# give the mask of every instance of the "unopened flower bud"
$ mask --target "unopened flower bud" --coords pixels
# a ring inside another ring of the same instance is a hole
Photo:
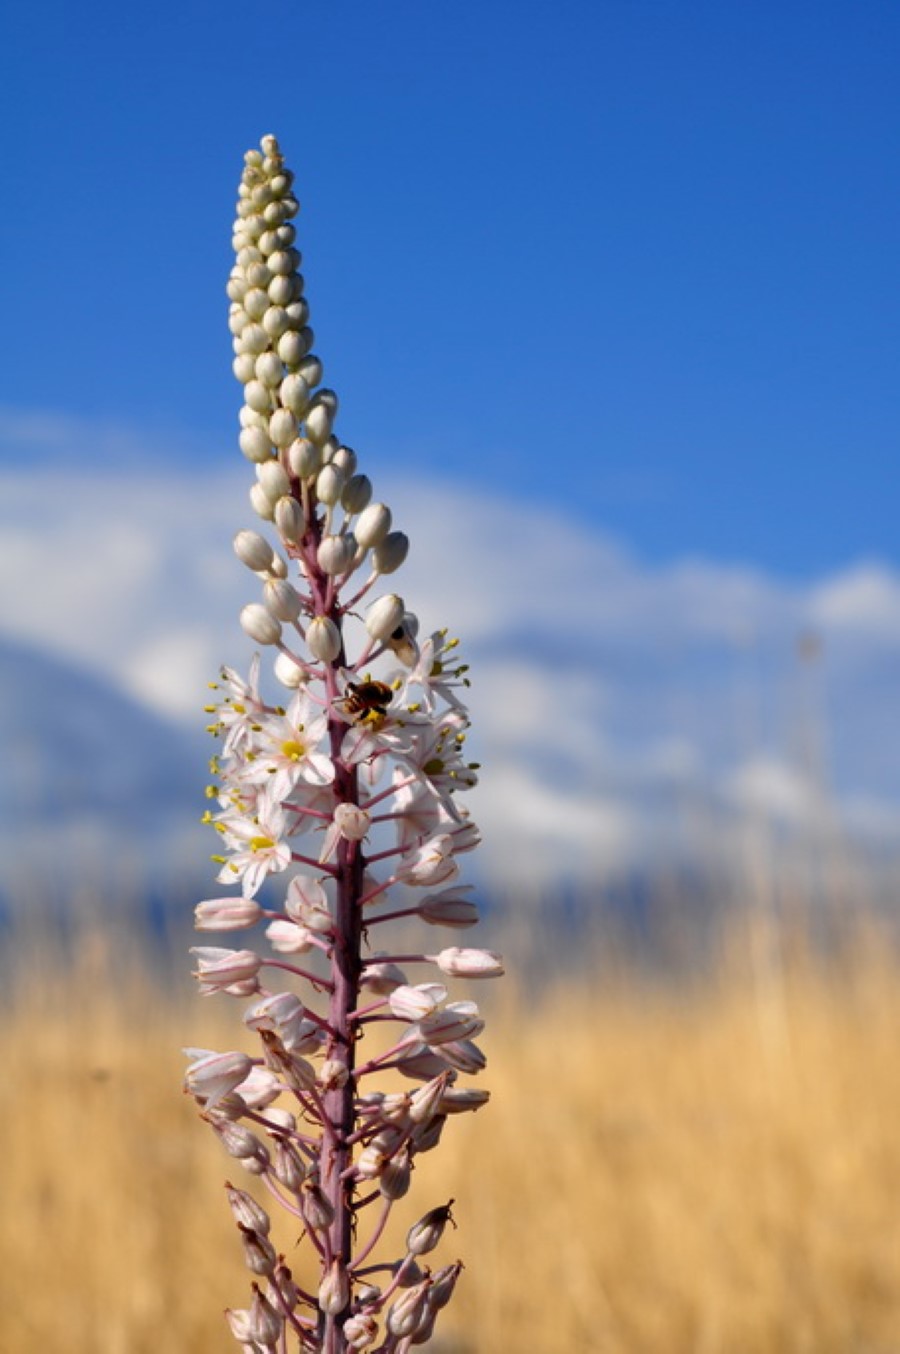
[[[255,373],[257,378],[270,389],[280,384],[284,373],[283,363],[277,354],[267,351],[257,357],[255,364]]]
[[[307,675],[302,666],[287,653],[279,652],[273,665],[274,676],[281,684],[290,689],[296,689],[306,681]]]
[[[284,468],[278,460],[272,459],[257,465],[257,480],[264,493],[273,505],[283,496],[290,494],[290,480]]]
[[[301,504],[295,498],[288,496],[283,496],[274,504],[274,523],[283,539],[292,544],[300,544],[306,528],[306,522]]]
[[[406,984],[406,975],[396,964],[375,961],[366,965],[361,981],[362,985],[372,992],[377,995],[386,995],[398,987]]]
[[[326,395],[333,395],[333,392],[320,390],[314,398],[305,415],[306,436],[318,445],[322,445],[331,434],[334,419],[336,411],[336,400],[326,399]]]
[[[320,384],[323,377],[323,366],[321,360],[315,355],[310,350],[314,341],[313,331],[307,328],[301,331],[301,336],[308,335],[308,343],[307,354],[298,365],[298,372],[304,378],[311,389]]]
[[[343,1087],[347,1082],[349,1078],[348,1070],[345,1064],[335,1059],[326,1059],[321,1065],[317,1080],[320,1090],[325,1092]]]
[[[291,328],[282,335],[278,342],[277,351],[279,357],[288,368],[298,368],[307,354],[311,343],[311,331],[302,329],[298,330]]]
[[[428,1123],[417,1126],[411,1136],[411,1143],[416,1153],[420,1154],[431,1150],[439,1144],[446,1119],[445,1115],[435,1115]]]
[[[388,640],[403,618],[404,606],[402,599],[395,594],[388,594],[377,599],[368,609],[365,620],[366,629],[373,639],[384,642]]]
[[[316,616],[310,621],[306,631],[306,642],[311,654],[320,661],[328,663],[337,658],[341,647],[341,636],[337,625],[329,618],[322,616]]]
[[[341,494],[341,505],[350,514],[360,513],[370,501],[372,493],[372,485],[369,477],[364,474],[354,474],[346,483]]]
[[[290,1143],[279,1138],[275,1143],[272,1159],[272,1170],[279,1182],[287,1189],[294,1193],[299,1191],[308,1173],[306,1165],[296,1148]]]
[[[427,1298],[430,1282],[426,1280],[403,1292],[394,1302],[388,1310],[386,1323],[389,1333],[399,1339],[413,1335],[427,1315]]]
[[[245,384],[255,377],[255,361],[253,355],[248,353],[236,354],[231,367],[236,378],[241,384]]]
[[[350,479],[356,472],[358,463],[356,453],[349,447],[345,445],[340,445],[335,447],[330,458],[331,463],[343,472],[345,479]]]
[[[320,1285],[318,1293],[319,1305],[322,1311],[331,1316],[337,1316],[348,1306],[350,1299],[350,1283],[348,1271],[339,1259],[334,1259]]]
[[[195,929],[202,931],[224,931],[246,929],[255,925],[262,916],[262,910],[259,904],[253,899],[241,897],[229,897],[202,901],[194,908]]]
[[[321,466],[321,449],[307,439],[297,439],[290,447],[288,451],[288,460],[291,472],[296,477],[303,480],[307,480],[318,474]]]
[[[269,435],[272,442],[278,449],[287,449],[297,437],[297,424],[293,414],[289,409],[281,408],[275,410],[269,421]]]
[[[255,426],[247,426],[242,428],[239,438],[239,445],[245,457],[250,461],[256,463],[261,463],[270,459],[272,455],[272,443],[267,431]]]
[[[302,607],[302,599],[298,591],[288,581],[280,579],[269,580],[264,584],[264,603],[267,610],[281,622],[291,622],[296,621],[300,614]]]
[[[389,996],[389,1004],[391,1011],[397,1018],[413,1022],[421,1020],[436,1011],[448,995],[446,987],[437,983],[427,983],[414,986],[401,986],[392,990]]]
[[[290,920],[282,918],[275,918],[266,929],[266,937],[274,950],[280,953],[289,954],[307,953],[313,946],[313,940],[311,934],[307,929]]]
[[[420,1020],[418,1026],[421,1036],[429,1046],[441,1045],[449,1042],[470,1038],[480,1033],[484,1027],[484,1021],[479,1017],[477,1005],[470,1001],[451,1002],[442,1009],[431,1012]]]
[[[208,1052],[201,1050],[187,1049],[186,1054],[196,1060],[187,1069],[184,1080],[187,1091],[204,1104],[207,1109],[211,1109],[245,1080],[254,1065],[248,1056],[236,1051],[224,1053]]]
[[[240,623],[244,631],[254,642],[264,645],[270,645],[280,643],[282,632],[281,624],[262,604],[252,603],[244,607],[240,614]]]
[[[250,1194],[243,1190],[234,1187],[229,1183],[225,1185],[228,1201],[237,1224],[243,1228],[253,1230],[263,1235],[267,1235],[270,1230],[270,1219],[268,1214]]]
[[[260,1162],[269,1158],[259,1138],[242,1124],[218,1120],[213,1125],[219,1139],[229,1156],[244,1163],[248,1169],[252,1169],[247,1163],[255,1161]]]
[[[330,463],[323,466],[316,479],[316,494],[320,502],[328,506],[334,506],[339,500],[347,478],[340,469]]]
[[[372,560],[373,568],[380,574],[389,574],[399,569],[407,557],[409,546],[409,540],[405,533],[398,531],[392,531],[373,549]]]
[[[431,1290],[429,1296],[429,1304],[433,1309],[438,1310],[446,1306],[451,1297],[462,1268],[461,1261],[439,1270],[433,1277]]]
[[[448,1221],[452,1221],[451,1208],[453,1202],[452,1198],[447,1204],[432,1209],[410,1228],[406,1241],[407,1251],[417,1256],[428,1253],[436,1248],[440,1241]]]
[[[248,529],[239,531],[235,536],[233,544],[236,555],[248,568],[255,572],[265,572],[270,568],[274,557],[274,552],[268,541],[258,533]]]
[[[282,405],[296,417],[302,417],[310,402],[310,390],[304,378],[296,372],[285,377],[281,384],[279,393]]]
[[[327,1231],[334,1219],[334,1209],[318,1182],[313,1178],[309,1178],[303,1184],[301,1196],[301,1209],[304,1220],[309,1228],[314,1231]]]
[[[418,914],[430,924],[461,928],[475,924],[479,918],[477,905],[464,896],[472,886],[465,886],[456,889],[451,888],[427,896],[418,906]]]
[[[449,1071],[435,1078],[412,1093],[409,1105],[409,1117],[415,1125],[427,1122],[438,1111],[441,1101],[449,1086],[449,1081],[455,1074]]]
[[[252,1340],[265,1348],[274,1349],[281,1335],[283,1320],[275,1308],[254,1284],[254,1296],[249,1313],[249,1323],[248,1327]]]
[[[449,1087],[441,1098],[439,1107],[442,1114],[454,1114],[477,1110],[487,1103],[490,1098],[490,1092],[486,1090],[468,1087],[464,1088]]]
[[[350,1349],[357,1350],[364,1349],[375,1343],[378,1337],[378,1324],[374,1316],[366,1314],[352,1316],[344,1323],[343,1330],[344,1337]]]
[[[354,559],[356,548],[355,538],[348,534],[325,536],[320,542],[317,553],[318,564],[324,573],[335,576],[345,573],[350,569]]]
[[[247,383],[244,389],[244,398],[247,405],[257,413],[268,414],[272,411],[272,396],[268,387],[259,380],[255,379]],[[245,342],[245,336],[242,336],[241,342]]]
[[[197,968],[192,975],[199,980],[199,990],[202,996],[232,989],[246,989],[239,995],[249,995],[256,990],[256,979],[262,959],[252,950],[232,950],[226,947],[191,947],[190,953],[197,956]]]
[[[468,948],[450,947],[433,956],[428,956],[447,976],[456,977],[482,978],[501,976],[504,972],[502,957],[491,951]]]
[[[405,1196],[409,1189],[411,1181],[411,1165],[409,1154],[402,1150],[385,1163],[384,1168],[379,1178],[378,1187],[382,1196],[392,1201],[396,1201]]]
[[[270,305],[263,316],[261,322],[263,328],[271,340],[277,340],[292,327],[290,318],[285,307],[277,305]]]
[[[249,495],[251,504],[254,510],[263,520],[272,521],[274,514],[274,503],[265,493],[261,485],[257,483],[251,486]]]
[[[368,549],[378,546],[383,542],[390,529],[392,517],[391,511],[384,503],[369,503],[361,512],[354,529],[354,534],[360,547]]]
[[[263,1235],[251,1228],[241,1226],[240,1230],[244,1253],[245,1263],[252,1273],[262,1276],[271,1277],[274,1272],[277,1256],[272,1243]]]

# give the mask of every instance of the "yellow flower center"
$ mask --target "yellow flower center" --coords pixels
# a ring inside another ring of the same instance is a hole
[[[298,740],[294,739],[287,739],[281,743],[281,753],[288,759],[296,762],[302,759],[306,754],[306,748],[304,744]]]
[[[269,837],[260,835],[250,839],[250,847],[251,851],[256,852],[268,849],[274,846],[274,840]]]

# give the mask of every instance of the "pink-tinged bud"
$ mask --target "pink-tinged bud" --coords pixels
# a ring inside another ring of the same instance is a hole
[[[279,992],[262,998],[246,1010],[243,1019],[248,1028],[258,1031],[268,1031],[278,1034],[287,1047],[292,1047],[296,1034],[303,1029],[305,1022],[305,1008],[297,996],[289,992]]]
[[[279,622],[262,604],[252,603],[244,607],[240,614],[240,624],[244,631],[253,641],[262,645],[273,645],[280,642],[282,634],[282,628]]]
[[[290,1143],[280,1139],[275,1142],[272,1158],[272,1171],[283,1186],[295,1194],[299,1191],[308,1173],[307,1167],[296,1148]]]
[[[296,477],[302,480],[308,480],[317,475],[321,467],[321,449],[307,439],[297,439],[288,450],[288,461],[291,473]]]
[[[447,1072],[447,1061],[433,1052],[423,1043],[418,1043],[407,1053],[402,1054],[397,1060],[397,1068],[403,1075],[417,1079],[430,1080],[443,1072]]]
[[[358,842],[365,838],[369,830],[371,818],[369,813],[355,804],[349,803],[340,803],[335,807],[333,821],[341,836],[347,840]]]
[[[362,510],[354,528],[354,535],[360,547],[365,550],[379,546],[388,534],[391,524],[391,510],[384,503],[371,503]]]
[[[324,889],[319,881],[307,875],[298,874],[289,882],[285,903],[285,909],[291,918],[300,924],[321,935],[326,935],[332,932],[334,924],[328,905],[327,896]]]
[[[375,1343],[378,1337],[378,1324],[374,1316],[363,1314],[350,1317],[344,1324],[343,1329],[344,1337],[350,1349],[357,1350],[364,1349]]]
[[[233,950],[216,947],[192,947],[190,953],[196,955],[198,967],[193,974],[200,982],[200,995],[209,995],[219,992],[229,992],[234,995],[250,995],[257,990],[257,975],[262,961],[260,957],[251,950]]]
[[[249,1330],[253,1341],[265,1347],[274,1348],[282,1332],[283,1320],[275,1308],[254,1284],[253,1289],[254,1295],[249,1314]]]
[[[407,1252],[418,1256],[428,1253],[436,1248],[440,1241],[448,1221],[452,1222],[451,1206],[455,1202],[451,1199],[447,1205],[437,1207],[429,1211],[411,1227],[407,1235]]]
[[[274,558],[274,552],[269,542],[257,532],[245,529],[240,531],[235,535],[233,544],[235,553],[241,562],[254,572],[264,572],[270,569]]]
[[[432,1080],[426,1085],[413,1092],[410,1098],[409,1117],[414,1124],[424,1124],[438,1112],[442,1100],[446,1093],[454,1074],[450,1071],[446,1071]]]
[[[317,552],[317,561],[323,572],[333,577],[347,572],[352,566],[356,551],[356,540],[351,534],[325,536],[320,543]]]
[[[228,1094],[236,1089],[245,1080],[254,1065],[248,1055],[235,1051],[220,1053],[188,1049],[184,1052],[194,1060],[185,1073],[185,1086],[188,1092],[204,1104],[206,1109],[212,1109]]]
[[[236,1222],[241,1228],[254,1231],[262,1235],[268,1235],[271,1225],[269,1215],[249,1193],[226,1182],[226,1190],[229,1204]]]
[[[268,1163],[268,1153],[259,1138],[243,1125],[216,1119],[211,1121],[214,1129],[228,1155],[243,1162],[248,1169],[247,1163],[252,1161]]]
[[[447,997],[447,989],[440,984],[431,983],[412,986],[401,986],[392,990],[388,998],[391,1012],[400,1019],[410,1021],[418,1021],[434,1012]]]
[[[478,1035],[484,1029],[484,1021],[479,1017],[477,1005],[469,1000],[449,1004],[441,1010],[437,1010],[420,1020],[418,1028],[422,1038],[430,1047]]]
[[[411,1181],[411,1163],[407,1151],[401,1151],[384,1164],[384,1168],[380,1176],[378,1187],[382,1196],[392,1201],[396,1201],[405,1196],[409,1189]]]
[[[372,565],[376,572],[381,575],[389,574],[398,570],[405,561],[409,550],[409,540],[406,534],[400,531],[392,531],[374,549],[372,555]]]
[[[371,637],[377,641],[386,642],[402,622],[404,614],[404,604],[401,598],[395,594],[388,594],[376,600],[368,609],[365,620],[366,629]]]
[[[314,1178],[308,1178],[303,1184],[300,1203],[301,1209],[305,1223],[311,1230],[319,1232],[327,1231],[334,1220],[334,1209],[318,1183]]]
[[[341,646],[341,636],[337,626],[331,619],[323,616],[316,616],[310,622],[306,631],[306,642],[311,654],[319,661],[327,663],[333,662],[339,654]]]
[[[285,1089],[270,1070],[262,1066],[254,1065],[246,1080],[239,1087],[240,1098],[246,1108],[255,1109],[267,1108]]]
[[[444,1126],[446,1122],[446,1115],[437,1115],[426,1124],[421,1125],[414,1129],[410,1141],[415,1152],[419,1154],[432,1150],[440,1141]]]
[[[306,521],[301,504],[291,496],[284,496],[275,502],[273,521],[283,540],[293,544],[300,544],[306,528]]]
[[[386,1323],[389,1333],[399,1339],[414,1335],[427,1316],[427,1296],[431,1281],[426,1280],[402,1293],[389,1308]]]
[[[338,1316],[350,1303],[350,1283],[348,1271],[339,1259],[333,1260],[320,1285],[318,1293],[319,1308],[327,1315]]]
[[[387,1159],[385,1153],[377,1147],[369,1144],[359,1152],[355,1162],[355,1168],[358,1178],[366,1180],[373,1180],[378,1178],[383,1170]]]
[[[473,1088],[458,1088],[450,1087],[440,1099],[439,1109],[442,1114],[453,1114],[477,1110],[487,1103],[490,1097],[490,1091]]]
[[[235,1340],[246,1348],[252,1344],[252,1338],[250,1330],[250,1314],[248,1309],[226,1309],[224,1314],[231,1333]]]
[[[366,965],[361,981],[361,985],[376,995],[387,995],[398,987],[406,984],[406,975],[396,964],[377,961]]]
[[[502,957],[494,952],[470,948],[448,947],[436,955],[428,957],[434,961],[442,972],[452,977],[486,978],[500,976],[504,973]]]
[[[273,949],[280,953],[287,954],[299,954],[308,952],[313,946],[313,939],[307,928],[303,927],[292,921],[284,919],[275,919],[266,929],[266,936]]]
[[[482,1051],[467,1038],[441,1044],[440,1049],[440,1056],[451,1066],[457,1070],[466,1074],[475,1075],[486,1067],[486,1058]]]
[[[463,895],[471,890],[471,886],[452,887],[435,894],[428,895],[418,906],[418,914],[427,922],[431,924],[462,928],[475,924],[479,918],[477,905]]]
[[[264,586],[264,603],[267,610],[281,622],[289,623],[297,620],[302,609],[302,600],[299,593],[290,582],[280,579],[269,579]]]
[[[244,1254],[245,1263],[251,1272],[260,1276],[271,1277],[274,1272],[277,1256],[274,1248],[265,1236],[250,1228],[241,1226],[240,1230]]]
[[[262,915],[262,910],[256,900],[238,897],[205,900],[197,904],[194,910],[195,928],[200,931],[226,931],[250,928],[256,924]]]
[[[458,867],[453,857],[454,842],[449,834],[440,834],[431,838],[405,855],[396,873],[397,878],[412,885],[426,886],[441,883],[455,878],[458,873]]]
[[[463,1266],[461,1262],[457,1262],[438,1271],[433,1277],[432,1286],[429,1296],[429,1304],[432,1309],[439,1310],[446,1306],[451,1297]]]
[[[326,1092],[341,1088],[346,1085],[349,1078],[349,1073],[345,1064],[335,1059],[326,1059],[322,1064],[318,1073],[317,1082],[320,1090]]]

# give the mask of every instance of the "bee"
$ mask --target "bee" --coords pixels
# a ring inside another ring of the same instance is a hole
[[[367,677],[361,683],[347,682],[348,693],[341,702],[344,710],[356,724],[367,724],[378,729],[386,718],[387,708],[393,696],[393,689],[385,683]]]

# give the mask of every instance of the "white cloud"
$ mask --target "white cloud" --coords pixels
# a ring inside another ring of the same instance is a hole
[[[888,772],[900,763],[900,734],[883,662],[900,632],[900,578],[884,566],[856,566],[802,588],[743,566],[696,560],[649,568],[611,539],[574,525],[562,512],[476,495],[448,483],[376,485],[413,541],[410,562],[389,584],[404,593],[426,628],[449,624],[473,664],[473,750],[486,767],[473,806],[491,843],[493,865],[535,882],[567,869],[587,878],[676,841],[684,795],[744,807],[761,804],[799,824],[806,811],[790,701],[810,674],[796,665],[796,637],[812,628],[824,636],[825,709],[840,708],[841,722],[831,730],[837,787],[867,825],[896,822],[898,791]],[[252,472],[239,461],[220,473],[159,467],[145,454],[91,473],[86,451],[47,470],[7,470],[0,475],[0,632],[97,672],[152,709],[197,729],[207,681],[223,661],[245,666],[252,648],[238,628],[237,610],[257,595],[257,582],[233,557],[230,541],[237,528],[255,523],[246,498]],[[33,416],[16,426],[16,437],[41,449],[91,440],[88,426]],[[880,733],[877,766],[865,751],[874,722]],[[9,433],[10,418],[0,412],[0,439]],[[819,718],[806,696],[803,717]]]

